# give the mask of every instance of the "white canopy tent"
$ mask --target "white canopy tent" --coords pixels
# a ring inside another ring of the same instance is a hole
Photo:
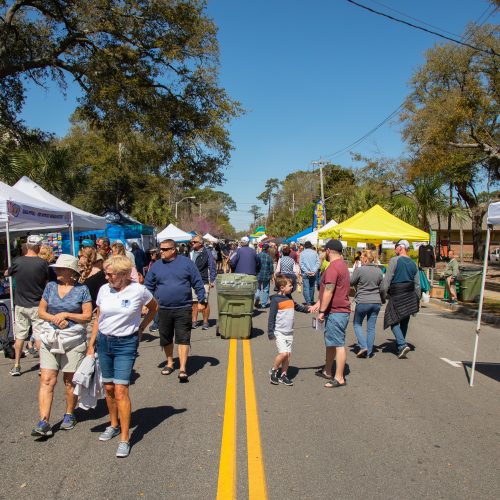
[[[49,204],[54,206],[61,210],[67,211],[71,214],[74,230],[80,231],[93,230],[102,230],[106,229],[106,218],[95,215],[73,206],[61,200],[45,190],[39,185],[24,175],[13,187],[35,199],[39,200],[45,204]]]
[[[485,248],[485,254],[483,266],[483,271],[480,296],[476,327],[476,334],[470,382],[470,386],[473,386],[478,345],[479,335],[481,327],[481,321],[484,298],[484,293],[488,262],[491,233],[493,226],[500,226],[500,202],[489,204],[487,218],[487,232]]]
[[[206,233],[203,237],[203,239],[208,241],[212,243],[214,243],[218,242],[218,239],[210,234],[211,233]]]
[[[310,233],[298,238],[298,242],[301,243],[306,243],[304,242],[309,241],[314,245],[318,243],[318,235],[319,231],[323,231],[332,227],[336,226],[338,223],[332,219],[318,230],[313,231]]]
[[[157,238],[158,244],[167,239],[171,239],[176,242],[182,242],[191,241],[192,235],[178,228],[171,223],[159,233],[157,234]]]
[[[40,231],[64,228],[69,226],[71,222],[69,212],[58,209],[48,203],[43,203],[39,200],[33,198],[0,181],[0,233],[5,232],[6,236],[7,256],[7,261],[9,268],[11,264],[10,231]],[[11,307],[10,308],[12,325],[14,323],[14,315],[13,292],[10,296]],[[10,289],[13,290],[11,277],[9,277],[10,283]]]

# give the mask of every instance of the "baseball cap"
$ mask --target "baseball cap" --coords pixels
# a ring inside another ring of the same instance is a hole
[[[341,254],[343,250],[343,246],[340,240],[335,239],[331,239],[325,244],[325,249],[329,249],[335,251]]]
[[[262,246],[262,250],[266,250],[269,249],[269,245],[268,243],[264,243]]]
[[[405,248],[405,249],[409,249],[410,247],[410,245],[408,241],[406,240],[400,240],[396,243],[395,248],[401,246]]]
[[[43,240],[43,239],[41,236],[37,235],[29,235],[27,239],[27,243],[31,245],[41,245]]]
[[[81,246],[84,247],[94,247],[94,243],[93,240],[89,239],[85,239],[81,241]]]
[[[243,243],[248,243],[250,241],[248,237],[246,236],[244,236],[239,240]]]

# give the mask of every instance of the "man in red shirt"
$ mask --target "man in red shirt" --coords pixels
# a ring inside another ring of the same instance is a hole
[[[338,240],[329,240],[325,246],[326,258],[330,263],[321,278],[319,299],[315,305],[312,312],[319,311],[318,320],[325,323],[325,330],[324,337],[326,349],[326,356],[325,365],[321,370],[317,371],[316,375],[327,379],[326,388],[331,388],[345,386],[344,371],[346,360],[345,333],[348,325],[351,308],[349,299],[350,281],[349,270],[342,257],[342,243]],[[336,360],[335,377],[332,376],[332,364]]]

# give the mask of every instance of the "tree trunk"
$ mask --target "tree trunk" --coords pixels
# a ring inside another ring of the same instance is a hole
[[[477,206],[471,209],[472,217],[472,228],[473,250],[473,261],[481,261],[484,252],[483,251],[482,224],[483,219],[486,212],[485,209],[480,206]]]
[[[453,185],[450,181],[449,188],[449,199],[448,220],[448,253],[451,248],[451,229],[452,219],[453,197]]]

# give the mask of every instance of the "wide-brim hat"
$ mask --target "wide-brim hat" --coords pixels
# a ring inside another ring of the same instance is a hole
[[[61,268],[70,269],[74,271],[75,273],[80,274],[78,267],[78,259],[72,255],[66,254],[61,254],[58,258],[54,264],[50,265],[50,267],[57,268]]]

